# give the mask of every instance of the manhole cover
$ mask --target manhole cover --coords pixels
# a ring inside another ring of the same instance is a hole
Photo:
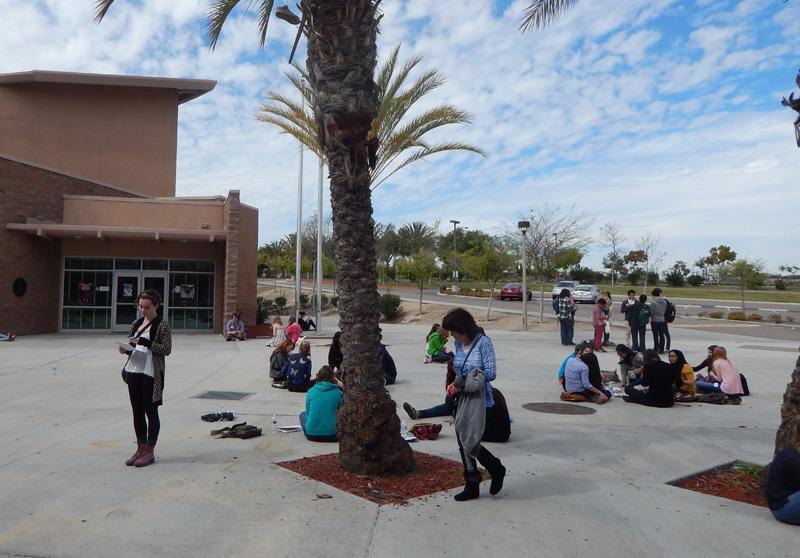
[[[254,392],[218,391],[207,391],[193,396],[194,398],[209,399],[234,400],[242,400],[254,394]]]
[[[589,407],[582,406],[574,404],[562,403],[539,402],[537,403],[528,403],[521,406],[526,409],[537,412],[566,415],[586,415],[595,413],[596,409]]]

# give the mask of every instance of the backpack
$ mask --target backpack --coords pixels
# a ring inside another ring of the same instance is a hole
[[[639,313],[638,320],[640,327],[645,326],[649,323],[650,319],[650,308],[646,305],[644,305],[640,308]]]
[[[276,380],[279,379],[284,379],[283,369],[287,359],[282,353],[276,352],[271,356],[270,361],[270,366],[269,377]]]
[[[747,381],[744,375],[740,373],[740,378],[741,382],[744,396],[748,396],[750,395],[750,391],[748,386]]]
[[[559,298],[553,298],[552,301],[552,307],[555,313],[558,314],[559,314]]]
[[[667,299],[666,301],[665,320],[668,324],[674,322],[676,315],[676,306]]]

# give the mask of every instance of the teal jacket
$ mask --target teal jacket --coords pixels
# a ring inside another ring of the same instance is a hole
[[[327,382],[316,383],[307,393],[305,409],[306,415],[306,434],[312,436],[330,436],[336,434],[336,413],[341,403],[342,397],[341,391],[334,384]]]

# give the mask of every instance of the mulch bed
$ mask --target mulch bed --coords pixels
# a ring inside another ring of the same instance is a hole
[[[678,487],[706,494],[717,496],[758,506],[767,507],[767,502],[763,494],[761,487],[760,477],[763,470],[763,466],[740,462],[732,462],[692,476],[668,483]]]
[[[414,461],[417,467],[417,472],[402,476],[386,477],[360,476],[346,472],[338,466],[338,454],[329,454],[276,463],[278,465],[302,475],[366,499],[379,505],[390,504],[405,504],[411,499],[462,486],[464,485],[462,466],[459,462],[425,453],[413,451]],[[319,494],[318,498],[330,498],[328,494]]]

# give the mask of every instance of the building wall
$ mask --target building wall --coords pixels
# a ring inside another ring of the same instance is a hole
[[[223,199],[215,200],[150,199],[132,198],[123,199],[117,198],[110,199],[79,197],[66,197],[64,201],[64,212],[63,223],[68,225],[123,226],[203,230],[202,225],[207,223],[209,230],[222,230],[224,226]]]
[[[176,90],[44,83],[0,84],[0,154],[5,154],[87,179],[106,183],[149,196],[175,196],[178,101]]]
[[[240,224],[238,268],[238,297],[242,318],[246,324],[252,325],[256,324],[257,272],[258,250],[258,210],[246,205],[241,205],[240,214]]]
[[[59,239],[44,239],[21,232],[6,230],[6,223],[24,223],[29,219],[53,222],[61,222],[63,211],[62,194],[126,196],[118,190],[13,161],[0,156],[0,256],[0,332],[12,331],[18,334],[48,333],[57,331],[59,318],[61,243]],[[27,291],[23,297],[16,297],[12,291],[12,285],[17,276],[27,281]]]

